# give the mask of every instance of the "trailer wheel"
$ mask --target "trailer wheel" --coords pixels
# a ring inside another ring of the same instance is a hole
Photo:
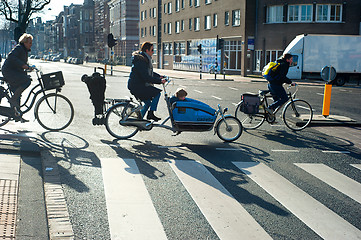
[[[344,77],[337,77],[335,80],[335,84],[338,86],[343,86],[345,83],[346,82]]]

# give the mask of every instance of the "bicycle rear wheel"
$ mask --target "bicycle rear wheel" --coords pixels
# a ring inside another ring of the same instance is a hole
[[[36,105],[34,110],[36,119],[40,125],[44,128],[48,130],[55,131],[59,131],[64,129],[69,126],[73,119],[74,115],[74,109],[72,104],[69,99],[62,95],[55,93],[50,93],[40,98]]]
[[[217,134],[217,136],[221,139],[226,142],[231,142],[237,140],[241,135],[243,131],[243,128],[241,122],[236,118],[232,116],[225,116],[224,118],[217,122],[216,126],[215,126]]]
[[[311,121],[313,116],[313,112],[311,107],[310,104],[303,100],[297,99],[292,101],[288,102],[283,111],[283,120],[286,126],[292,130],[297,131],[303,130],[305,128],[309,125]]]
[[[235,114],[236,118],[240,120],[244,129],[255,129],[259,127],[264,123],[265,119],[265,112],[264,108],[259,109],[259,113],[257,114],[247,114],[239,110],[242,108],[243,101],[241,101],[238,105],[235,111]]]
[[[132,110],[135,106],[125,103],[119,103],[117,104],[112,106],[108,111],[106,115],[105,124],[106,128],[110,135],[118,139],[127,139],[132,137],[140,130],[135,126],[124,126],[120,124],[120,120],[121,121],[126,117],[134,119],[142,119],[140,112],[131,112]]]

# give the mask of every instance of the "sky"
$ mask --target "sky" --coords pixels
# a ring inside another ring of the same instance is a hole
[[[42,17],[43,22],[47,21],[48,20],[54,20],[57,15],[62,11],[63,11],[64,7],[62,6],[68,6],[72,4],[83,4],[84,0],[51,0],[50,4],[47,5],[44,9],[42,14],[36,15]],[[50,8],[51,8],[51,10],[47,10]]]

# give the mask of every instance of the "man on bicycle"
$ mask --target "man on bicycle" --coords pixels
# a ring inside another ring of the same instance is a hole
[[[273,114],[273,111],[278,107],[282,105],[286,102],[288,101],[288,96],[285,90],[282,85],[285,83],[292,84],[292,81],[288,78],[286,76],[288,72],[289,68],[293,61],[293,57],[291,54],[287,53],[277,60],[277,63],[281,63],[280,64],[272,77],[269,81],[268,88],[270,91],[274,100],[274,102],[266,109],[269,113]]]

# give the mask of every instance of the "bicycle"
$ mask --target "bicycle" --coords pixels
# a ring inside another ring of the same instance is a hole
[[[35,104],[34,112],[35,118],[41,126],[47,130],[55,131],[59,131],[64,129],[70,125],[74,116],[74,109],[72,104],[68,98],[60,94],[61,88],[65,84],[62,73],[61,71],[47,74],[44,74],[34,66],[30,68],[36,72],[38,83],[29,92],[25,102],[21,104],[19,109],[11,105],[9,101],[13,95],[9,85],[4,77],[0,77],[0,100],[5,97],[9,103],[0,105],[0,127],[3,126],[12,120],[18,121],[22,119],[22,115],[30,111]],[[44,95],[40,99],[36,101],[37,97],[40,94]],[[55,90],[55,92],[47,93],[50,90]]]
[[[236,140],[241,136],[243,129],[242,125],[238,119],[229,115],[225,115],[228,109],[224,109],[218,104],[218,108],[211,117],[213,121],[203,122],[204,119],[199,118],[199,121],[189,122],[178,122],[174,119],[173,110],[175,106],[170,104],[169,98],[165,87],[169,84],[170,80],[167,78],[167,82],[163,84],[164,94],[165,95],[164,99],[166,102],[169,115],[162,123],[158,124],[153,121],[146,120],[142,118],[141,109],[143,108],[143,104],[139,99],[133,100],[133,98],[125,99],[106,99],[104,108],[107,109],[105,115],[104,123],[110,135],[118,139],[127,139],[132,137],[139,131],[148,131],[155,127],[161,127],[172,131],[177,134],[181,133],[183,131],[200,132],[212,130],[214,127],[214,133],[221,139],[226,142],[231,142]],[[172,125],[165,125],[169,120]]]
[[[269,105],[267,99],[272,98],[269,90],[259,90],[259,93],[253,95],[260,98],[260,103],[259,108],[257,113],[249,114],[242,112],[243,104],[244,104],[242,100],[238,103],[236,108],[235,115],[241,122],[245,129],[256,129],[262,125],[266,121],[271,124],[275,123],[276,117],[276,113],[284,106],[282,114],[283,121],[288,128],[294,131],[299,131],[305,129],[309,125],[311,121],[313,116],[313,112],[312,108],[310,104],[304,100],[296,99],[296,94],[298,91],[298,85],[294,84],[296,89],[293,94],[289,91],[287,94],[289,98],[287,102],[277,108],[271,113],[267,110]],[[286,90],[288,90],[293,86],[289,85]]]

